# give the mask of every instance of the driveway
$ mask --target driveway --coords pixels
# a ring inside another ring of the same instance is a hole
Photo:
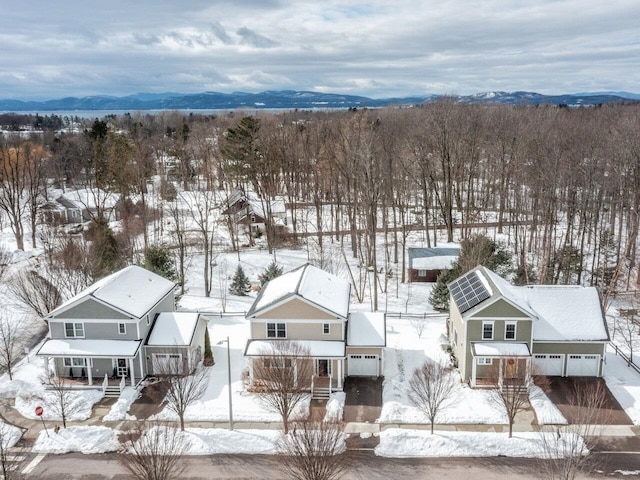
[[[605,393],[605,399],[604,406],[599,413],[601,419],[600,423],[614,425],[632,425],[633,423],[610,391],[602,378],[588,377],[550,377],[551,382],[550,387],[549,397],[558,408],[569,423],[576,423],[580,418],[584,407],[573,405],[572,398],[574,394],[576,387],[583,384],[601,384]]]
[[[129,409],[128,414],[133,416],[139,420],[144,420],[160,412],[165,407],[163,400],[167,392],[168,386],[165,382],[159,381],[161,382],[152,383],[143,388],[140,397],[133,402]]]
[[[344,422],[350,422],[373,423],[379,418],[382,406],[382,388],[383,378],[355,377],[348,377],[345,382],[344,387],[344,391],[346,395],[344,411]]]

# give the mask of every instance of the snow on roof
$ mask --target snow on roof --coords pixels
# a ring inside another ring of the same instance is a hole
[[[168,293],[174,289],[174,283],[154,273],[141,267],[133,265],[125,268],[100,280],[63,304],[48,314],[47,318],[53,316],[65,309],[72,304],[85,297],[91,296],[132,316],[140,318],[146,313]]]
[[[527,343],[501,342],[472,342],[472,347],[474,351],[474,356],[487,357],[521,356],[525,356],[527,357],[531,355]]]
[[[297,295],[339,316],[346,318],[349,310],[350,283],[318,268],[309,264],[307,264],[299,268],[275,278],[264,285],[247,315],[251,315],[290,296]]]
[[[308,341],[300,340],[294,340],[294,342],[309,351],[309,357],[345,357],[346,345],[344,341],[334,341],[312,340]],[[246,347],[245,356],[263,356],[268,355],[274,351],[273,348],[274,341],[268,340],[249,340]],[[287,342],[283,340],[277,340],[281,342]]]
[[[421,267],[416,266],[416,261],[423,258],[440,257],[445,256],[459,258],[460,250],[459,246],[453,246],[451,247],[444,247],[422,248],[412,247],[408,249],[409,268],[412,268],[416,269]]]
[[[64,356],[87,357],[111,357],[130,358],[135,357],[142,342],[141,340],[75,339],[48,339],[42,346],[37,353],[38,356],[48,356],[57,357]]]
[[[61,198],[73,204],[78,208],[87,208],[89,209],[96,208],[98,204],[105,208],[114,208],[119,200],[120,195],[116,193],[106,192],[98,188],[85,188],[81,189],[68,191],[62,194]]]
[[[191,344],[196,327],[200,316],[198,313],[184,312],[162,312],[157,317],[146,345],[151,346],[188,346]]]
[[[352,312],[349,316],[347,331],[347,344],[350,346],[386,346],[385,319],[385,314],[378,312]]]
[[[534,319],[533,334],[533,339],[537,341],[605,341],[609,338],[601,308],[598,292],[595,287],[556,285],[514,286],[501,277],[483,266],[477,267],[476,271],[482,272],[496,288],[501,296],[517,306]]]
[[[520,287],[530,306],[537,313],[538,321],[533,324],[533,339],[537,341],[551,340],[608,341],[609,338],[602,312],[598,293],[596,287],[568,286],[543,286],[536,286]]]
[[[414,258],[412,264],[412,269],[427,270],[437,270],[450,269],[453,263],[458,259],[458,254],[453,256],[434,256],[430,257]]]

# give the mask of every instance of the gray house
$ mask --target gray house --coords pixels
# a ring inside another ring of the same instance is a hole
[[[118,379],[125,377],[132,386],[152,372],[153,357],[164,354],[183,359],[192,358],[191,351],[202,352],[206,320],[197,314],[174,314],[174,283],[156,274],[137,266],[129,266],[97,282],[49,313],[44,319],[48,323],[49,331],[47,339],[37,353],[48,364],[52,358],[56,376],[84,379],[88,385],[103,382],[105,378]]]
[[[606,349],[609,340],[609,336],[597,289],[592,287],[554,285],[514,286],[487,268],[478,266],[450,284],[450,317],[448,321],[449,343],[457,362],[462,379],[474,386],[481,384],[495,374],[492,369],[497,362],[501,367],[498,371],[515,374],[525,368],[528,374],[555,376],[602,376]]]

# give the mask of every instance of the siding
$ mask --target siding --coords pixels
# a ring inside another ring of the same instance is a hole
[[[281,322],[274,321],[275,323],[287,323],[287,339],[294,340],[343,340],[344,322],[331,323],[330,328],[330,335],[323,335],[322,321],[299,323],[289,321]],[[251,339],[266,339],[266,322],[251,321]]]
[[[285,303],[270,310],[256,316],[257,319],[336,319],[336,315],[332,315],[319,308],[313,306],[297,298],[293,298]]]
[[[89,339],[104,339],[127,340],[134,340],[138,339],[136,326],[135,322],[130,323],[126,321],[126,334],[119,334],[118,325],[120,322],[117,320],[109,320],[102,322],[82,322],[82,319],[68,319],[64,321],[50,321],[50,338],[65,338],[65,332],[64,323],[84,323],[84,338]]]
[[[529,318],[529,316],[506,301],[502,299],[500,299],[488,306],[475,312],[470,318],[477,317],[504,318]]]
[[[581,342],[579,343],[543,343],[533,342],[533,354],[593,354],[604,355],[606,344],[598,343]]]
[[[78,304],[67,310],[56,315],[56,319],[68,318],[73,319],[122,319],[133,318],[123,314],[105,305],[90,298],[87,298],[86,300]]]

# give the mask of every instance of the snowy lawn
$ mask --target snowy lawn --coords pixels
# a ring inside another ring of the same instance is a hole
[[[39,417],[35,415],[35,408],[42,405],[44,412],[42,416],[45,420],[56,421],[62,421],[58,405],[54,392],[44,390],[43,389],[26,394],[22,394],[16,397],[15,402],[15,408],[22,416],[32,419],[38,419]],[[93,405],[103,398],[103,392],[99,390],[68,391],[69,399],[67,406],[66,421],[82,421],[91,417]]]
[[[512,438],[508,438],[508,433],[482,432],[438,432],[431,434],[424,430],[389,429],[380,433],[380,443],[375,450],[376,455],[387,457],[477,457],[498,456],[521,457],[544,457],[548,456],[543,445],[543,435],[548,436],[548,445],[555,445],[557,433],[544,433],[530,432],[514,433]]]
[[[48,434],[42,430],[34,446],[34,452],[61,454],[72,452],[80,452],[86,454],[102,453],[116,451],[120,450],[120,444],[117,439],[114,430],[103,426],[73,426],[60,429],[58,433],[54,433],[50,427],[48,430]]]
[[[22,431],[18,428],[0,421],[0,437],[2,444],[3,449],[7,449],[13,447],[19,440],[22,436]]]
[[[175,434],[183,437],[188,446],[186,454],[193,455],[226,454],[277,454],[277,443],[283,434],[278,430],[231,430],[222,429],[186,428],[184,433],[175,428]]]
[[[540,387],[534,385],[531,390],[530,395],[530,403],[536,414],[539,425],[554,424],[566,424],[568,423],[566,419],[552,401],[548,397]]]
[[[324,421],[342,421],[343,417],[344,407],[346,399],[346,392],[335,392],[330,395],[329,401],[328,399],[326,406],[326,411]]]
[[[409,398],[409,381],[415,369],[420,367],[427,358],[437,361],[447,362],[448,358],[438,341],[445,328],[444,317],[424,319],[424,330],[420,339],[417,335],[415,325],[416,320],[391,318],[387,319],[387,347],[385,357],[382,412],[378,422],[383,423],[430,423],[419,409],[413,405]],[[436,418],[436,424],[508,424],[506,412],[492,400],[489,391],[472,389],[461,383],[445,406],[441,409]],[[425,310],[427,307],[428,290],[420,293],[421,298],[425,298]],[[414,285],[414,289],[426,287]]]
[[[620,357],[611,352],[607,352],[604,372],[604,376],[607,386],[635,425],[640,425],[640,375],[634,370]]]

